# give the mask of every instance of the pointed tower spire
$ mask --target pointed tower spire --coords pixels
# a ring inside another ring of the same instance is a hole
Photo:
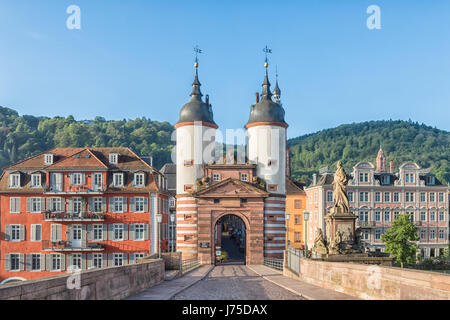
[[[278,84],[278,76],[277,67],[276,69],[276,84],[273,92],[274,102],[275,102],[281,105],[281,91]]]
[[[270,85],[271,85],[268,78],[268,68],[269,64],[266,57],[266,61],[264,65],[265,67],[265,76],[264,81],[262,86],[263,88],[262,93],[261,95],[263,100],[271,100],[272,92],[271,94]]]
[[[202,95],[203,96],[200,89],[201,83],[199,82],[198,75],[198,67],[199,65],[197,57],[194,65],[195,67],[195,77],[194,81],[192,85],[193,88],[191,93],[190,96],[194,99],[202,100],[201,99]]]

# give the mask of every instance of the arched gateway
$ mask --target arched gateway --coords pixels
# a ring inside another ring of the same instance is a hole
[[[218,218],[213,228],[214,235],[213,240],[213,245],[212,247],[216,253],[216,264],[226,263],[230,263],[234,264],[239,263],[246,263],[246,254],[249,249],[247,246],[247,230],[249,227],[248,221],[243,221],[246,218],[233,214],[226,213]],[[221,253],[227,252],[227,258],[225,261],[220,259]]]

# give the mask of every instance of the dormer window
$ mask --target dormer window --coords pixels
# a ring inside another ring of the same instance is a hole
[[[414,174],[407,173],[405,176],[405,183],[414,183]]]
[[[113,176],[113,183],[114,187],[123,187],[124,184],[123,173],[115,173]]]
[[[41,175],[40,173],[36,173],[31,175],[31,183],[30,187],[33,188],[37,188],[41,187]]]
[[[109,156],[109,163],[113,165],[117,165],[118,163],[119,154],[115,153],[110,153]]]
[[[9,187],[12,188],[19,188],[21,187],[20,178],[20,174],[18,173],[14,173],[16,174],[10,174],[9,179]]]
[[[386,175],[383,175],[381,179],[382,184],[390,184],[390,176]]]
[[[134,186],[137,187],[144,187],[145,183],[145,177],[144,173],[140,172],[142,173],[135,173],[134,176]]]
[[[435,177],[433,176],[427,176],[426,179],[426,184],[429,185],[434,185],[435,183]]]
[[[47,165],[52,165],[54,162],[54,155],[52,154],[45,154],[44,159],[44,164]]]
[[[363,173],[362,171],[359,175],[359,182],[361,182],[365,183],[369,182],[368,173]]]

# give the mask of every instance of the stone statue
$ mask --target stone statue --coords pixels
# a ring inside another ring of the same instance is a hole
[[[345,170],[344,170],[340,161],[338,161],[337,166],[337,170],[334,176],[333,186],[334,186],[335,209],[335,213],[349,213],[349,202],[347,194],[347,189],[348,179]]]
[[[322,229],[320,228],[319,227],[316,231],[316,234],[313,249],[312,247],[312,251],[318,254],[327,254],[328,252],[323,235]]]

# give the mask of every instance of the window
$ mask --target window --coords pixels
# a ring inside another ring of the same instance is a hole
[[[381,196],[380,192],[375,192],[375,202],[381,202]]]
[[[390,176],[386,175],[383,175],[381,181],[382,184],[387,185],[385,184],[390,184]]]
[[[32,174],[31,177],[31,183],[30,187],[33,188],[37,188],[41,187],[41,174]]]
[[[16,197],[11,197],[10,200],[10,213],[20,213],[20,198]]]
[[[33,213],[40,213],[42,212],[41,205],[41,198],[29,198],[30,200],[30,212]]]
[[[394,192],[393,197],[393,202],[400,202],[399,198],[399,194],[398,192]]]
[[[367,202],[369,201],[368,192],[360,192],[360,202]]]
[[[444,221],[444,218],[445,216],[443,211],[440,211],[439,214],[439,221]]]
[[[278,190],[278,186],[274,184],[269,184],[268,187],[268,191],[276,191]]]
[[[297,242],[301,242],[301,233],[299,232],[295,232],[294,235],[294,241]]]
[[[61,269],[61,255],[59,254],[51,254],[51,271],[60,271]]]
[[[21,241],[21,232],[22,226],[18,225],[12,225],[10,226],[11,234],[11,241]]]
[[[301,207],[301,200],[294,200],[294,208],[296,209],[300,209]]]
[[[294,221],[295,225],[300,225],[301,223],[301,216],[299,215],[295,215],[294,217]]]
[[[114,224],[113,228],[114,240],[118,241],[120,240],[124,240],[124,225],[122,224]]]
[[[174,208],[176,206],[176,202],[175,198],[171,197],[169,200],[169,204],[171,208]]]
[[[333,202],[333,192],[329,191],[327,193],[327,202]]]
[[[384,202],[390,202],[390,193],[388,192],[384,192]]]
[[[390,222],[390,213],[387,209],[384,213],[384,221],[386,222]]]
[[[93,240],[98,241],[102,241],[103,239],[103,225],[99,224],[101,225],[95,224],[97,225],[93,225]]]
[[[137,253],[133,254],[135,255],[135,261],[143,259],[146,255],[145,253]]]
[[[96,269],[104,267],[103,266],[103,259],[102,254],[97,253],[92,255],[92,268],[96,268]]]
[[[427,236],[427,234],[426,230],[421,230],[420,235],[420,239],[422,240],[426,240]]]
[[[93,212],[103,212],[103,198],[99,197],[95,197],[94,199],[93,197]]]
[[[115,267],[116,266],[122,266],[123,264],[123,254],[121,253],[115,253],[114,256],[114,263],[113,261]]]
[[[426,220],[426,213],[425,211],[421,211],[420,214],[420,221],[425,222]]]
[[[119,155],[116,153],[113,153],[109,154],[109,163],[114,165],[118,164],[118,159]]]
[[[436,232],[433,228],[431,231],[430,229],[430,240],[435,240],[436,238]]]
[[[60,198],[50,198],[49,203],[49,207],[48,209],[53,212],[62,212],[62,199]]]
[[[31,233],[30,237],[31,241],[37,241],[37,242],[42,240],[42,235],[41,237],[42,231],[42,226],[37,224],[32,224],[31,227]]]
[[[116,213],[122,213],[123,211],[123,197],[113,197],[113,212]]]
[[[430,202],[435,202],[435,194],[436,193],[432,192],[430,194]]]
[[[349,202],[353,202],[354,201],[353,198],[353,192],[348,192],[348,196]]]
[[[194,187],[193,189],[193,185],[184,185],[184,188],[185,192],[189,192],[193,191]]]
[[[368,222],[368,211],[360,211],[359,218],[360,221],[363,222]]]
[[[405,176],[405,183],[414,183],[414,174],[406,173]]]
[[[134,174],[134,178],[135,186],[138,187],[144,187],[145,185],[145,177],[144,173],[136,173]]]
[[[136,197],[135,200],[135,212],[141,213],[145,211],[145,198],[143,197]]]
[[[72,254],[72,270],[81,269],[82,269],[82,258],[81,254]]]
[[[72,185],[82,185],[83,183],[83,174],[79,173],[74,173],[70,176],[71,178],[69,182]]]
[[[381,238],[381,230],[377,229],[376,231],[375,229],[375,240],[380,240]]]
[[[47,165],[52,165],[54,160],[54,158],[53,154],[45,154],[44,159],[44,164]]]
[[[245,204],[249,201],[248,200],[247,198],[241,198],[240,202],[241,200],[241,204]]]
[[[420,202],[426,202],[426,193],[425,192],[421,192],[420,195]]]
[[[137,241],[141,241],[145,239],[144,232],[145,232],[145,228],[144,224],[136,224],[135,227],[135,240]]]
[[[246,173],[241,173],[241,181],[246,182],[248,182],[248,174]]]
[[[31,257],[31,270],[34,271],[40,271],[41,269],[41,254],[32,254]]]
[[[445,240],[445,230],[441,229],[440,231],[439,229],[439,240]]]
[[[73,213],[80,213],[82,210],[82,199],[80,198],[73,198],[72,201],[72,207]]]
[[[114,187],[123,187],[124,180],[123,177],[124,176],[123,173],[115,173],[113,176],[113,183]]]
[[[435,183],[435,177],[433,176],[427,176],[426,179],[426,184],[429,185],[434,185]]]
[[[10,254],[10,266],[9,270],[12,271],[19,271],[20,269],[20,255],[18,254]]]
[[[398,212],[400,211],[395,210],[397,211],[394,211],[394,222],[398,217],[400,213]],[[412,215],[413,217],[413,212]]]
[[[380,222],[381,220],[381,212],[379,211],[375,211],[375,220],[376,222]]]
[[[12,188],[19,188],[21,187],[20,182],[20,174],[10,174],[9,181],[9,187]]]
[[[438,201],[440,202],[444,202],[444,193],[440,192],[438,195]]]
[[[220,203],[220,199],[214,199],[214,204],[219,204]]]
[[[94,191],[99,191],[97,190],[102,189],[103,183],[103,174],[101,173],[94,173],[92,177],[93,177],[93,179],[92,183]]]
[[[360,173],[359,176],[359,181],[362,182],[366,182],[370,181],[368,179],[368,173]]]
[[[193,160],[185,160],[184,162],[184,166],[187,167],[193,166],[194,162]]]
[[[436,221],[436,216],[435,211],[431,211],[430,214],[430,221],[432,222]]]
[[[414,202],[414,192],[405,192],[405,202]]]
[[[214,175],[213,173],[213,180],[212,178],[213,182],[217,182],[220,181],[220,174],[215,173]]]
[[[364,231],[362,234],[362,240],[369,240],[369,231]]]

